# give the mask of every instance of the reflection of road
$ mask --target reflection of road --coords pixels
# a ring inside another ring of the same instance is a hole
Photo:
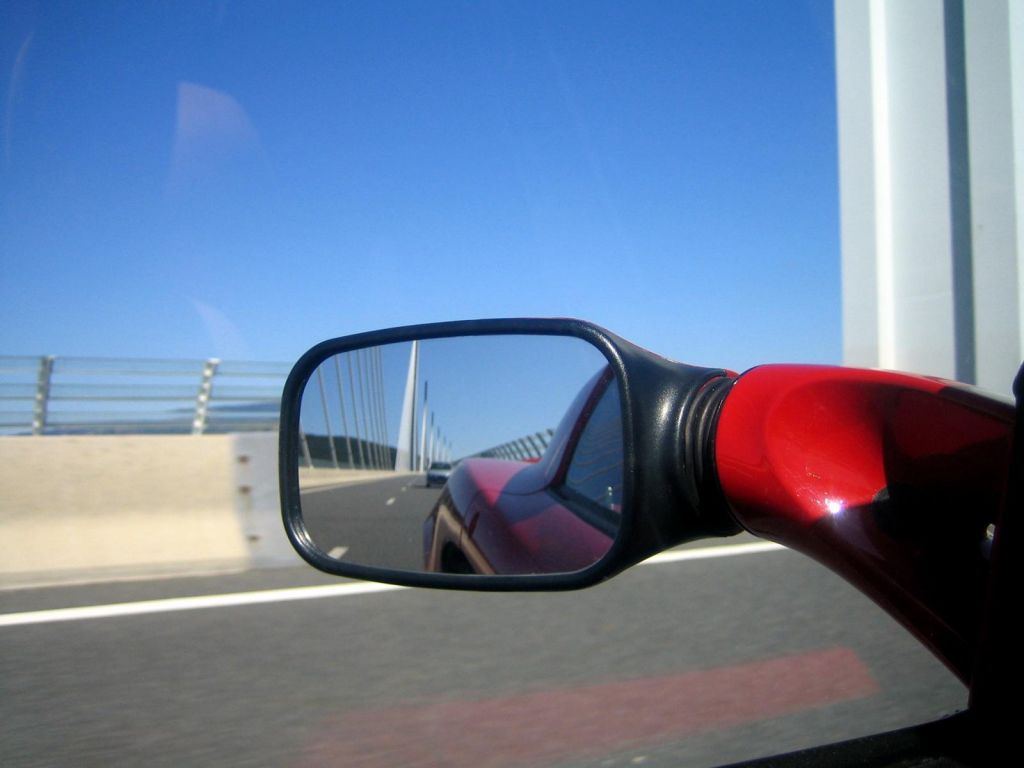
[[[403,474],[395,477],[336,486],[312,488],[301,493],[303,513],[309,531],[318,547],[335,557],[361,564],[415,570],[423,570],[423,523],[440,494],[440,488],[424,488],[422,475]]]

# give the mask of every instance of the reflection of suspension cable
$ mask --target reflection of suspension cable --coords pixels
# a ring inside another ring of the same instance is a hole
[[[435,437],[434,420],[434,413],[431,411],[430,418],[429,439],[427,451],[427,455],[428,465],[433,462],[435,458],[434,451],[434,441]]]
[[[365,368],[363,361],[363,354],[364,350],[356,350],[355,355],[356,360],[357,376],[359,381],[360,393],[360,403],[365,429],[366,438],[368,442],[366,446],[369,463],[371,468],[376,468],[376,459],[373,442],[373,425],[368,417],[367,400],[369,396]]]
[[[378,440],[380,459],[380,469],[388,468],[388,460],[386,446],[386,426],[382,417],[382,406],[384,399],[384,393],[382,385],[382,378],[380,368],[380,347],[375,347],[370,352],[372,363],[371,370],[373,387],[376,393],[375,410],[375,416],[378,427]]]
[[[308,441],[305,433],[300,427],[299,432],[300,441],[307,468],[313,468],[313,463],[312,458],[308,444]]]
[[[335,355],[333,358],[335,369],[342,426],[345,437],[346,451],[346,457],[348,468],[354,468],[354,458],[352,452],[351,437],[346,415],[342,382],[342,375],[340,365],[340,355]]]
[[[383,469],[385,465],[383,446],[382,426],[380,420],[380,403],[382,394],[379,385],[376,354],[379,350],[379,346],[367,350],[368,364],[368,378],[369,390],[374,394],[371,398],[371,413],[375,427],[375,450],[378,468]]]
[[[366,468],[366,463],[360,427],[358,410],[356,401],[355,378],[353,374],[352,357],[352,353],[345,354],[350,382],[349,390],[353,408],[353,417],[356,435],[356,440],[361,468]]]
[[[318,385],[324,417],[326,434],[330,451],[332,463],[335,469],[339,468],[330,422],[331,422],[326,396],[322,368],[322,366],[318,366],[316,370]]]
[[[381,450],[384,454],[384,469],[390,469],[394,463],[394,458],[391,454],[391,449],[387,426],[387,390],[384,380],[384,352],[381,347],[377,347],[377,374],[378,390],[380,394],[379,406],[381,414]]]
[[[374,349],[377,362],[376,368],[378,384],[378,390],[380,394],[379,403],[380,417],[381,423],[382,443],[384,455],[384,469],[393,468],[395,458],[391,456],[386,409],[386,391],[383,372],[383,365],[382,350],[380,346]]]
[[[372,446],[374,458],[374,469],[383,469],[383,459],[378,410],[378,400],[379,394],[376,384],[376,377],[374,373],[374,362],[372,350],[368,349],[363,352],[366,363],[365,376],[366,376],[368,415],[373,428],[372,432],[373,438]]]
[[[366,349],[356,351],[360,362],[360,372],[365,400],[364,405],[364,418],[366,419],[367,429],[368,448],[372,467],[377,470],[379,462],[379,457],[377,449],[377,425],[374,416],[375,390],[370,373],[372,362]]]
[[[371,467],[376,470],[379,459],[377,448],[376,424],[373,418],[373,401],[374,393],[368,374],[367,350],[363,349],[355,351],[360,381],[364,422],[366,426],[367,449]]]
[[[420,434],[419,471],[425,471],[426,468],[425,463],[426,438],[427,420],[428,388],[428,382],[424,380],[423,401],[423,407],[422,424]]]

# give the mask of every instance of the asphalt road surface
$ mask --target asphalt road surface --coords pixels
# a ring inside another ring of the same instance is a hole
[[[931,656],[868,601],[806,558],[783,550],[641,565],[603,585],[582,592],[553,594],[471,594],[361,586],[298,568],[225,576],[0,593],[0,766],[17,766],[492,766],[618,767],[715,765],[927,721],[965,705],[965,691]],[[80,606],[80,612],[37,613]]]
[[[301,494],[303,517],[314,541],[321,550],[338,558],[361,564],[417,571],[422,571],[424,566],[423,524],[440,495],[440,487],[427,488],[421,475],[404,474],[397,477],[306,489]]]

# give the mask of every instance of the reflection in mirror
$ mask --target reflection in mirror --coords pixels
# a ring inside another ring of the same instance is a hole
[[[360,349],[328,357],[307,382],[301,402],[299,482],[303,519],[315,545],[328,556],[356,564],[412,571],[514,575],[573,572],[594,564],[608,551],[618,531],[622,511],[623,459],[622,415],[617,382],[603,355],[589,343],[575,337],[498,335],[421,340]]]

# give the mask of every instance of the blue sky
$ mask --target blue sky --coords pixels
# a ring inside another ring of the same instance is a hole
[[[830,2],[449,2],[293,3],[34,3],[8,0],[0,11],[0,108],[0,353],[289,360],[322,338],[399,324],[479,317],[576,316],[591,320],[658,352],[687,362],[745,368],[762,361],[840,362],[841,350],[833,15]]]

